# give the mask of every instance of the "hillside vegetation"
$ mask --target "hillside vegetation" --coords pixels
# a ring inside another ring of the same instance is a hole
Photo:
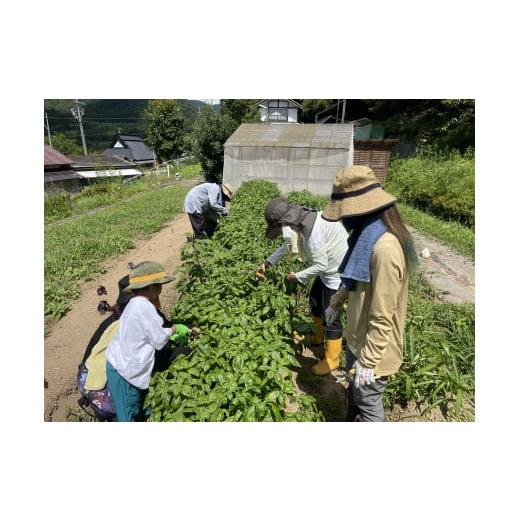
[[[452,152],[449,156],[441,157],[427,154],[414,158],[403,159],[397,158],[392,161],[387,179],[385,181],[385,189],[399,198],[400,201],[437,216],[445,220],[454,220],[470,227],[475,227],[475,161],[473,155],[469,153],[463,155],[457,152]]]

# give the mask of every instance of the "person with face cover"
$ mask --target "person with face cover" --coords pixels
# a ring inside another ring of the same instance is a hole
[[[274,239],[283,232],[285,243],[281,246],[257,268],[257,274],[262,275],[270,265],[276,264],[289,252],[293,244],[293,234],[297,243],[299,251],[308,267],[296,273],[292,272],[287,276],[289,282],[305,284],[310,278],[315,277],[310,293],[310,306],[314,324],[314,331],[311,341],[314,345],[322,345],[325,339],[325,357],[311,368],[314,374],[323,376],[338,368],[342,344],[342,328],[341,319],[339,315],[325,327],[324,312],[340,284],[338,268],[347,250],[348,234],[340,222],[327,222],[321,218],[321,212],[291,204],[286,199],[279,197],[268,203],[265,209],[264,216],[268,225],[266,233],[267,238]]]
[[[326,321],[335,322],[342,311],[344,302],[348,299],[345,333],[347,348],[347,371],[354,370],[354,385],[350,384],[347,394],[350,421],[384,421],[383,394],[389,376],[398,371],[403,360],[403,340],[406,317],[409,277],[415,267],[417,260],[412,237],[403,223],[395,206],[396,198],[384,191],[378,182],[374,173],[369,167],[356,165],[344,168],[335,177],[330,203],[323,212],[323,218],[335,222],[342,222],[349,233],[349,248],[339,268],[341,284],[325,313]]]

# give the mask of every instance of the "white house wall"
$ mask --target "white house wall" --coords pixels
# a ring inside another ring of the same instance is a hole
[[[223,181],[229,183],[237,189],[243,182],[254,179],[261,179],[277,183],[281,192],[285,194],[291,191],[307,190],[314,194],[327,195],[331,193],[332,186],[336,173],[345,166],[353,164],[353,153],[346,149],[340,148],[280,147],[265,147],[229,146],[225,148]]]

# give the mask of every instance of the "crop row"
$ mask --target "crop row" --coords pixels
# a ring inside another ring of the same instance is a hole
[[[174,311],[174,320],[199,324],[202,330],[200,337],[193,341],[193,352],[188,358],[181,356],[165,371],[154,375],[147,399],[152,411],[151,419],[157,421],[313,421],[322,419],[313,398],[296,392],[292,377],[292,369],[298,367],[291,331],[309,319],[298,311],[297,296],[285,283],[283,274],[289,269],[287,263],[268,272],[268,279],[260,283],[255,280],[255,266],[268,255],[276,245],[264,238],[263,208],[268,201],[280,194],[275,185],[264,181],[251,181],[243,184],[234,196],[232,210],[212,239],[189,244],[183,251],[184,273],[178,285],[183,294]]]

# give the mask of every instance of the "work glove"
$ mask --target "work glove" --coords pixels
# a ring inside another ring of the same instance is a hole
[[[355,388],[366,385],[370,385],[375,382],[375,378],[374,369],[365,367],[357,360],[356,361],[353,366],[355,370],[354,384]]]
[[[191,334],[191,329],[183,324],[174,324],[172,327],[172,332],[175,328],[175,332],[170,336],[170,340],[175,343],[184,343],[188,338]]]
[[[222,211],[222,215],[225,216],[227,216],[229,214],[229,210],[230,209],[226,208]]]
[[[329,305],[325,311],[324,315],[327,326],[336,321],[341,312],[344,303],[347,299],[348,291],[342,287],[331,297]]]

